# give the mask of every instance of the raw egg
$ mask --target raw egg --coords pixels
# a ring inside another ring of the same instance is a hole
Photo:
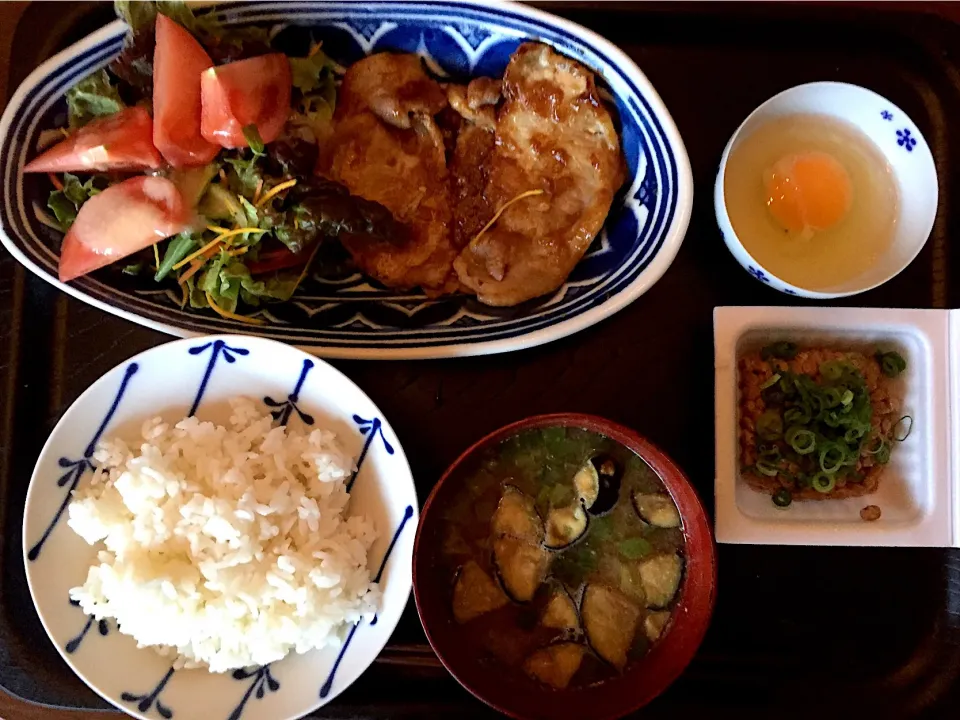
[[[867,273],[892,244],[898,209],[898,194],[892,173],[882,152],[855,126],[828,116],[800,114],[780,117],[764,123],[742,138],[731,150],[724,173],[724,200],[729,218],[740,242],[761,267],[787,282],[805,289],[831,291]]]
[[[782,157],[770,168],[765,179],[767,206],[775,219],[786,230],[809,235],[814,231],[826,230],[838,224],[849,211],[852,199],[852,187],[850,177],[843,165],[828,153],[815,151],[795,154]]]

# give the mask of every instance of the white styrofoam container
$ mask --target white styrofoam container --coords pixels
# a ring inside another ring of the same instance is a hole
[[[960,547],[960,428],[952,415],[951,397],[960,403],[960,353],[951,361],[950,343],[960,341],[960,311],[901,309],[755,307],[717,307],[714,313],[716,396],[716,538],[719,543]],[[908,369],[897,381],[903,394],[903,411],[915,420],[909,437],[897,447],[875,494],[843,500],[793,502],[786,510],[775,506],[768,495],[752,491],[740,477],[738,359],[744,354],[776,340],[792,340],[803,346],[826,346],[843,350],[897,349],[907,361]],[[880,506],[883,515],[875,522],[863,522],[858,511],[870,504]]]

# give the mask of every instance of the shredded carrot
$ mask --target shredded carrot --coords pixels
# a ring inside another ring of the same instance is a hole
[[[207,258],[201,258],[194,261],[192,265],[178,278],[178,282],[184,287],[186,282],[197,273],[204,264]]]
[[[264,233],[269,230],[252,227],[242,227],[233,229],[221,234],[218,239],[222,241],[237,235],[249,233]]]
[[[308,57],[312,57],[316,55],[316,53],[320,50],[322,46],[322,42],[318,42],[313,44],[310,49],[308,53]]]
[[[183,274],[179,276],[178,281],[181,285],[185,287],[185,283],[198,272],[209,258],[211,254],[207,254],[202,257],[196,258],[188,269]],[[228,255],[233,257],[245,254],[249,249],[249,247],[242,247],[228,251]]]
[[[281,183],[272,188],[257,201],[255,201],[255,206],[260,207],[263,205],[279,193],[296,185],[298,180],[292,179]]]
[[[155,242],[152,247],[153,247],[153,251],[155,262],[155,269],[159,269],[160,264],[160,260],[158,246]]]
[[[213,225],[207,225],[207,229],[218,234],[223,233],[227,233],[231,229]]]
[[[184,281],[180,286],[182,295],[180,304],[181,310],[186,306],[188,299],[188,290],[187,286]]]
[[[63,191],[64,187],[62,183],[57,175],[53,173],[48,173],[48,177],[55,188],[59,191]]]
[[[224,310],[217,305],[208,291],[205,294],[208,303],[213,310],[222,317],[253,325],[262,325],[266,324],[264,320],[237,314]]]
[[[253,201],[255,206],[257,205],[262,191],[263,185],[263,178],[261,177],[258,182],[254,195]]]
[[[320,247],[320,242],[317,242],[299,276],[292,292],[295,292],[306,276],[309,268],[313,261]]]
[[[222,182],[225,183],[227,182],[227,177],[224,168],[221,167],[219,171],[219,176]]]
[[[226,240],[234,236],[247,233],[263,233],[267,230],[251,227],[232,229],[222,233],[212,240],[206,245],[188,256],[173,266],[173,270],[177,270],[191,262],[202,255],[206,255],[211,250],[222,244]]]
[[[173,266],[172,270],[178,270],[182,267],[190,263],[195,259],[205,254],[217,246],[222,242],[222,235],[216,238],[200,249],[189,255]]]
[[[472,240],[471,244],[476,243],[498,220],[505,211],[512,205],[525,198],[544,194],[545,191],[541,189],[536,189],[523,192],[505,203],[498,209],[490,220],[479,232]]]

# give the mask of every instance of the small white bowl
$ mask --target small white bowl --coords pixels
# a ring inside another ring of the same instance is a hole
[[[354,383],[328,364],[290,346],[274,341],[249,336],[212,336],[170,342],[137,355],[104,375],[78,398],[61,418],[40,454],[27,494],[23,531],[26,573],[31,595],[47,633],[65,661],[88,686],[121,710],[143,720],[226,718],[237,720],[284,720],[304,716],[337,696],[371,664],[391,635],[407,603],[412,584],[412,548],[418,517],[418,503],[410,469],[395,433],[375,405]],[[377,617],[352,627],[343,646],[288,656],[265,667],[214,675],[203,669],[172,669],[170,661],[119,632],[114,621],[97,621],[70,603],[68,590],[83,583],[100,547],[89,546],[67,526],[65,509],[73,489],[91,481],[90,462],[97,440],[114,435],[137,438],[142,422],[157,415],[174,422],[193,412],[201,420],[226,423],[230,413],[227,400],[241,395],[261,401],[279,421],[310,428],[332,429],[357,462],[347,513],[369,516],[379,535],[368,555],[368,565],[383,594]]]
[[[870,290],[890,280],[907,267],[921,251],[931,232],[938,204],[938,179],[932,155],[924,137],[904,111],[873,91],[854,85],[835,82],[816,82],[790,88],[769,99],[752,112],[734,133],[723,152],[715,185],[714,199],[716,218],[728,248],[739,263],[756,279],[779,291],[792,295],[824,299],[853,295]],[[861,131],[879,148],[892,171],[899,194],[899,210],[892,244],[881,260],[862,276],[827,291],[814,291],[788,283],[777,277],[752,257],[735,233],[726,209],[724,182],[726,166],[732,149],[759,127],[777,118],[796,114],[815,114],[828,116],[851,123]]]

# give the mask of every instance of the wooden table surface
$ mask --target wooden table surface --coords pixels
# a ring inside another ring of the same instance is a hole
[[[0,720],[93,720],[118,720],[119,711],[68,710],[35,704],[11,695],[0,689]],[[17,22],[29,3],[21,1],[0,0],[0,111],[5,107],[7,97],[12,88],[7,87],[11,45]],[[944,16],[955,22],[960,22],[960,3],[942,2],[924,3],[924,10]],[[910,5],[916,11],[917,3],[890,2],[888,3],[856,3],[879,6],[887,10]],[[689,7],[692,11],[698,3],[692,3]]]

